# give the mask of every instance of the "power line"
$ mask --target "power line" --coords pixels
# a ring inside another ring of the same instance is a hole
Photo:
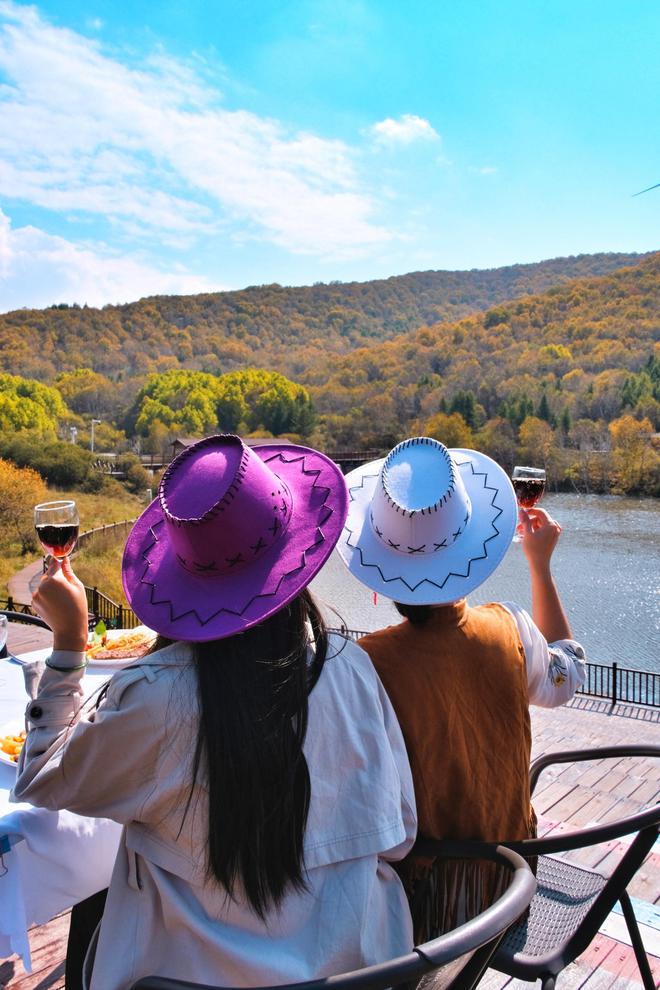
[[[641,194],[652,190],[653,189],[660,188],[660,183],[659,183],[638,192],[634,194],[632,194],[633,198],[636,196],[641,195]]]

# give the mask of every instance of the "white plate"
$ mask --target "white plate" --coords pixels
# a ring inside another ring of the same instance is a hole
[[[141,658],[137,656],[118,659],[96,659],[92,658],[88,660],[88,668],[95,671],[110,670],[116,670],[121,669]],[[113,642],[123,635],[135,632],[143,632],[153,634],[154,640],[157,634],[144,625],[131,630],[109,630],[107,636],[107,644],[110,649]],[[49,649],[38,651],[34,651],[18,656],[13,655],[7,659],[15,660],[24,665],[33,662],[38,659],[44,659],[51,654]]]
[[[97,670],[112,669],[121,669],[140,659],[143,654],[139,656],[127,657],[119,659],[103,659],[89,658],[88,663],[89,667]],[[114,643],[125,635],[129,635],[133,633],[142,633],[150,635],[155,640],[157,634],[146,626],[142,625],[133,629],[117,630],[108,630],[106,648],[111,649]]]
[[[15,735],[26,729],[23,721],[18,721],[14,720],[0,727],[0,738],[10,734]],[[17,768],[17,763],[12,760],[8,754],[0,750],[0,763],[6,764],[16,770]]]

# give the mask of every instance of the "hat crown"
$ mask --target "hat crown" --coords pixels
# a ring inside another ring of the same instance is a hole
[[[471,515],[471,503],[463,482],[449,451],[443,444],[432,438],[420,437],[404,441],[395,447],[384,461],[371,503],[370,520],[375,535],[390,549],[409,555],[434,554],[454,544],[464,532]]]
[[[260,557],[281,538],[288,525],[292,509],[292,496],[287,486],[262,459],[233,434],[207,438],[184,451],[168,468],[159,485],[159,499],[165,524],[179,564],[188,571],[201,576],[212,576],[238,570]]]

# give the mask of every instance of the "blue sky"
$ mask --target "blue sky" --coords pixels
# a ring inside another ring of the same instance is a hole
[[[157,0],[50,0],[34,5],[0,0],[0,311],[63,301],[101,305],[158,293],[210,291],[273,282],[288,284],[376,278],[418,270],[480,268],[594,251],[645,251],[660,248],[660,188],[635,198],[632,194],[660,180],[660,129],[658,125],[660,6],[655,0],[556,0],[551,5],[522,0],[464,0],[232,0]]]

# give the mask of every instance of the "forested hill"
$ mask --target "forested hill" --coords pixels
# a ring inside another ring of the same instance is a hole
[[[573,279],[606,274],[627,265],[637,265],[646,255],[612,253],[579,256],[489,270],[421,272],[363,283],[331,283],[293,289],[276,285],[257,286],[238,291],[186,296],[155,296],[122,306],[107,306],[101,309],[61,305],[42,310],[20,310],[0,315],[0,355],[3,371],[50,382],[61,371],[88,366],[110,377],[128,377],[180,366],[218,373],[250,365],[276,369],[295,378],[315,364],[327,361],[329,354],[344,355],[361,346],[387,340],[426,325],[453,321],[512,299],[542,292]]]
[[[357,412],[365,445],[385,435],[399,435],[403,423],[408,430],[447,409],[457,408],[455,399],[470,397],[471,417],[482,422],[501,415],[517,423],[540,408],[547,420],[609,422],[628,408],[657,424],[660,412],[660,253],[653,254],[635,265],[604,276],[573,281],[540,294],[503,303],[456,321],[422,328],[337,358],[331,365],[320,362],[299,379],[311,390],[316,405],[336,438],[351,437]]]

